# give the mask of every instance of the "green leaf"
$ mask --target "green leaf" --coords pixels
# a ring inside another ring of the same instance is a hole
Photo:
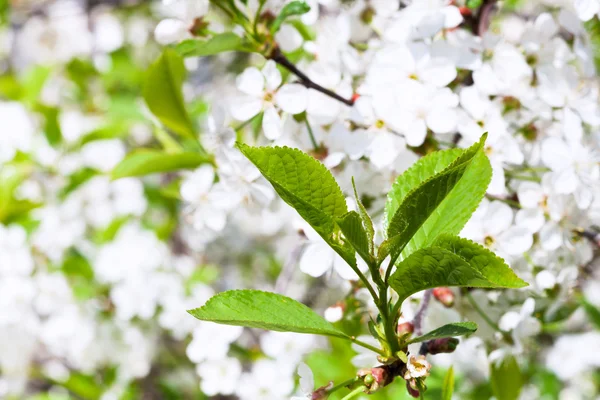
[[[201,320],[215,322],[221,324],[240,326],[285,332],[307,333],[345,338],[348,337],[308,307],[288,297],[273,293],[255,290],[232,290],[217,294],[213,297],[202,307],[187,311],[194,317]]]
[[[435,339],[448,338],[460,336],[467,335],[474,333],[478,328],[476,324],[472,322],[459,322],[445,325],[434,330],[424,335],[411,339],[407,344],[423,342]]]
[[[581,299],[580,301],[583,307],[583,308],[587,315],[589,320],[594,326],[596,329],[600,330],[600,310],[597,308],[592,304],[586,300],[585,299]]]
[[[484,134],[479,142],[462,152],[454,150],[425,158],[399,177],[388,197],[386,212],[388,223],[387,233],[388,238],[377,257],[381,260],[391,253],[393,262],[400,255],[402,260],[415,251],[431,244],[436,237],[443,233],[458,234],[464,226],[480,202],[491,179],[491,166],[483,151],[486,134]],[[452,156],[457,157],[451,162]]]
[[[597,75],[600,75],[600,17],[596,16],[583,24],[587,32],[589,37],[589,41]]]
[[[296,149],[285,147],[251,147],[238,142],[237,147],[259,170],[262,174],[273,186],[276,191],[284,201],[296,210],[334,250],[352,266],[356,266],[355,252],[347,243],[342,241],[340,237],[340,229],[335,220],[341,218],[348,212],[345,197],[333,176],[324,165],[312,157]]]
[[[362,220],[359,214],[355,211],[351,211],[340,218],[336,220],[339,227],[340,227],[345,239],[351,244],[358,253],[367,263],[373,263],[373,258],[370,253],[369,240],[366,232],[363,226]]]
[[[483,4],[483,0],[467,0],[466,5],[467,7],[471,9],[475,9],[479,7]]]
[[[207,40],[188,39],[183,41],[176,46],[175,50],[183,57],[204,56],[210,56],[225,52],[234,51],[251,52],[255,50],[245,41],[245,39],[231,32],[224,33],[215,35]]]
[[[451,286],[493,288],[518,288],[528,286],[525,282],[519,279],[503,260],[488,250],[468,240],[443,236],[434,246],[419,250],[398,264],[397,269],[390,278],[390,285],[398,294],[401,303],[409,296],[420,291],[436,287]]]
[[[141,176],[156,173],[168,172],[183,169],[194,169],[202,164],[211,162],[211,159],[206,156],[193,152],[167,153],[163,151],[153,150],[138,150],[126,156],[113,170],[111,175],[112,179],[117,179],[126,177]]]
[[[514,356],[511,355],[506,357],[499,362],[493,362],[491,365],[491,382],[493,393],[497,400],[517,400],[523,385],[523,378],[518,364]]]
[[[374,242],[375,232],[374,228],[373,223],[369,215],[358,194],[355,183],[354,178],[352,178],[352,184],[359,215],[361,216],[363,226],[367,235],[368,242],[369,246],[369,253],[374,256]]]
[[[306,2],[302,1],[292,1],[284,6],[280,13],[273,22],[270,29],[271,33],[275,33],[279,30],[282,23],[288,18],[294,16],[298,16],[306,13],[310,10],[310,6]]]
[[[143,89],[143,96],[149,108],[164,126],[176,133],[185,137],[195,138],[195,130],[192,122],[186,110],[182,92],[182,86],[186,76],[186,72],[183,60],[173,49],[165,49],[162,55],[149,67]]]
[[[452,400],[452,396],[454,391],[454,375],[453,366],[451,366],[448,370],[444,378],[442,389],[442,393],[441,400]]]
[[[480,272],[489,281],[497,285],[497,287],[518,288],[528,286],[528,284],[518,277],[502,258],[498,256],[486,248],[468,239],[445,234],[439,236],[433,244],[437,247],[445,249],[460,257]]]

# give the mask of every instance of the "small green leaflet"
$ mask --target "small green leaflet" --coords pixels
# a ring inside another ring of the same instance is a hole
[[[388,253],[395,257],[401,252],[401,260],[420,248],[430,245],[437,236],[443,233],[458,235],[477,207],[484,195],[491,178],[491,166],[483,151],[486,134],[479,142],[465,150],[455,149],[434,153],[421,159],[412,167],[399,177],[388,195],[386,206],[386,218],[388,222],[388,237],[378,257],[381,261]]]
[[[494,395],[498,400],[517,400],[523,385],[523,378],[518,364],[514,356],[510,355],[496,362],[491,362],[491,384]]]
[[[588,317],[588,320],[593,324],[596,329],[600,330],[600,309],[599,309],[592,304],[586,300],[582,298],[580,301],[582,306]]]
[[[302,1],[292,1],[284,6],[279,15],[275,19],[272,24],[270,29],[271,33],[275,33],[279,30],[281,25],[287,18],[304,14],[310,11],[310,6],[306,2]]]
[[[149,67],[143,89],[143,96],[150,110],[160,121],[163,125],[172,131],[182,136],[190,138],[196,138],[195,130],[192,122],[186,110],[182,92],[182,86],[186,76],[186,70],[182,59],[175,50],[169,49],[165,49],[162,55]]]
[[[138,150],[126,156],[113,170],[111,174],[112,179],[117,179],[126,177],[141,176],[156,173],[169,172],[184,169],[194,169],[202,164],[211,162],[210,158],[201,154],[192,152],[170,153],[157,150]]]
[[[369,240],[367,233],[363,226],[363,222],[359,214],[355,211],[351,211],[340,218],[336,220],[339,227],[344,235],[344,237],[356,250],[359,255],[368,263],[372,263],[374,260],[370,253]]]
[[[390,278],[390,286],[398,293],[400,302],[404,301],[407,297],[422,290],[444,286],[478,287],[487,288],[520,288],[528,285],[518,278],[503,260],[485,248],[466,239],[443,236],[434,246],[418,250],[400,263],[394,273]]]
[[[207,40],[188,39],[183,41],[176,46],[175,50],[183,57],[204,56],[210,56],[225,52],[234,51],[250,52],[254,51],[250,45],[246,43],[245,39],[231,32],[225,32],[227,33],[217,34]]]
[[[355,183],[354,178],[352,178],[352,184],[356,202],[358,208],[358,212],[362,220],[363,226],[367,235],[368,242],[369,246],[369,253],[374,256],[374,242],[375,232],[374,228],[373,223],[369,215],[358,194]]]
[[[442,387],[442,391],[441,400],[452,400],[452,396],[454,391],[454,373],[452,365],[448,370],[444,378]]]
[[[596,69],[596,74],[600,76],[600,19],[597,15],[595,17],[584,23],[584,27],[587,32],[589,36],[589,41],[591,48],[592,55]]]
[[[244,155],[258,168],[261,173],[272,185],[281,198],[298,212],[332,248],[354,268],[356,266],[355,251],[339,237],[340,229],[335,220],[343,217],[348,212],[345,197],[333,176],[325,166],[315,159],[299,150],[286,147],[251,147],[238,142],[237,146]]]
[[[445,325],[434,330],[424,335],[411,339],[407,344],[422,342],[431,340],[436,339],[448,338],[472,334],[478,329],[477,324],[470,322],[459,322]]]
[[[285,332],[291,332],[322,335],[344,338],[348,337],[308,307],[288,297],[273,293],[255,290],[232,290],[217,294],[213,297],[202,307],[187,311],[194,317],[201,320],[215,322],[221,324],[240,326]]]

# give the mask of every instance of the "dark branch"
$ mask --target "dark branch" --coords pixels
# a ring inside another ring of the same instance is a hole
[[[354,103],[354,99],[347,99],[330,90],[325,88],[311,80],[308,76],[301,71],[290,61],[284,55],[278,48],[275,48],[268,58],[271,59],[288,70],[299,78],[300,78],[300,83],[306,87],[320,92],[345,104],[352,107]]]

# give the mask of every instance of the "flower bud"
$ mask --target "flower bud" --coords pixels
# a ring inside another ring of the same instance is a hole
[[[433,289],[432,293],[435,299],[448,308],[454,306],[454,294],[450,288],[446,287],[439,287],[434,289]]]
[[[421,354],[426,354],[428,353],[433,355],[443,353],[452,353],[458,347],[459,340],[455,338],[442,338],[440,339],[436,339],[426,342],[422,345]],[[422,352],[425,351],[425,353]]]
[[[402,336],[406,334],[412,334],[414,331],[414,325],[410,322],[406,321],[408,322],[402,322],[398,324],[397,329],[398,336]]]
[[[420,397],[420,393],[418,389],[416,389],[416,384],[414,379],[407,381],[406,384],[407,391],[411,397],[418,398]]]
[[[375,384],[377,384],[379,388],[385,386],[391,382],[390,377],[390,375],[387,369],[383,367],[375,367],[371,369],[371,375],[373,376]]]
[[[313,400],[326,400],[329,396],[328,390],[329,390],[334,386],[331,384],[317,389],[313,392],[310,399]]]
[[[472,15],[472,10],[469,8],[465,6],[461,6],[463,7],[459,7],[459,10],[460,14],[464,17],[468,17]]]

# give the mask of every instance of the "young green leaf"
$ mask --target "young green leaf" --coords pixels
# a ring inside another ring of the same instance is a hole
[[[498,400],[517,400],[523,385],[523,378],[518,364],[514,356],[510,355],[499,361],[500,362],[491,362],[491,384],[494,395]]]
[[[485,248],[465,239],[458,239],[452,246],[448,246],[449,240],[444,238],[438,243],[449,248],[440,247],[436,245],[416,251],[400,263],[394,273],[390,278],[390,286],[398,293],[400,302],[404,301],[409,296],[420,291],[432,288],[444,286],[478,287],[489,288],[518,288],[528,286],[525,282],[519,279],[510,268],[497,256]]]
[[[388,253],[395,257],[401,255],[402,260],[415,251],[431,244],[436,237],[443,233],[458,235],[480,202],[491,179],[491,167],[483,149],[485,134],[478,143],[465,150],[452,150],[435,153],[422,159],[398,178],[388,196],[386,207],[386,217],[388,221],[388,238],[378,258],[383,259]]]
[[[310,10],[310,6],[304,1],[292,1],[284,6],[280,13],[275,19],[272,24],[270,29],[271,33],[275,33],[279,30],[282,23],[288,18],[294,16],[298,16],[306,13]]]
[[[444,378],[442,387],[442,391],[441,400],[452,400],[452,396],[454,391],[454,373],[452,365],[448,370]]]
[[[291,332],[323,335],[344,338],[348,337],[308,307],[288,297],[273,293],[255,290],[232,290],[217,294],[213,297],[202,307],[187,311],[193,316],[198,319],[222,324],[240,326],[285,332]]]
[[[192,152],[171,153],[155,150],[138,150],[126,156],[113,170],[111,174],[112,179],[117,179],[126,177],[141,176],[150,174],[174,171],[184,169],[193,169],[205,163],[211,162],[211,159],[207,156]]]
[[[191,39],[185,40],[178,44],[175,49],[182,57],[209,56],[231,51],[252,52],[253,50],[245,40],[245,39],[231,32],[227,32],[215,35],[209,39],[203,40]]]
[[[440,236],[433,242],[434,246],[448,250],[462,258],[484,275],[486,279],[503,287],[518,288],[527,286],[528,284],[519,278],[507,264],[503,259],[484,247],[468,239],[445,234]]]
[[[597,330],[600,330],[600,309],[599,309],[592,304],[586,300],[582,298],[580,301],[581,304],[588,317],[588,319],[594,326]]]
[[[355,252],[350,246],[339,238],[340,229],[335,220],[341,218],[348,212],[345,197],[333,176],[324,165],[312,157],[296,149],[284,147],[251,147],[238,142],[238,148],[259,170],[262,174],[273,186],[276,191],[284,201],[296,210],[334,250],[352,266],[356,266]]]
[[[355,183],[354,178],[352,178],[352,184],[359,215],[361,216],[363,226],[367,235],[368,242],[369,246],[369,253],[374,256],[374,240],[375,232],[374,228],[373,223],[369,215],[358,194]]]
[[[182,86],[185,79],[186,73],[185,67],[182,59],[175,50],[169,49],[165,49],[162,55],[149,67],[143,89],[143,96],[150,110],[160,121],[163,125],[172,131],[184,137],[195,138],[195,130],[192,122],[186,110],[182,92]]]
[[[369,239],[367,233],[364,228],[362,220],[359,214],[355,211],[351,211],[337,219],[337,223],[344,235],[344,237],[354,248],[357,252],[367,263],[373,263],[373,258],[370,253],[369,244]]]
[[[445,325],[434,330],[424,335],[411,339],[407,344],[423,342],[431,340],[436,339],[448,338],[460,336],[467,335],[474,333],[478,328],[476,324],[472,322],[459,322]]]

